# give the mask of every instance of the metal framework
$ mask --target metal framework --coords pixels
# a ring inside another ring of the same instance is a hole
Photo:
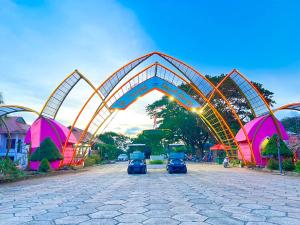
[[[71,91],[81,79],[85,80],[93,90],[93,92],[80,109],[69,131],[66,142],[63,144],[62,153],[66,149],[70,136],[78,121],[82,116],[84,111],[88,110],[88,106],[95,104],[91,101],[95,96],[100,98],[100,102],[89,121],[87,121],[86,125],[78,141],[75,146],[79,146],[86,143],[91,144],[114,113],[113,104],[134,88],[145,83],[154,77],[178,88],[199,104],[201,106],[197,108],[192,108],[183,103],[179,98],[175,99],[183,107],[196,113],[212,133],[216,140],[225,146],[229,146],[231,150],[226,153],[232,157],[236,157],[239,150],[243,160],[246,164],[247,163],[239,146],[235,139],[235,135],[227,121],[224,119],[220,105],[216,105],[215,100],[221,100],[223,109],[227,109],[237,122],[244,134],[252,156],[251,162],[255,164],[255,160],[252,148],[252,144],[244,127],[244,122],[223,92],[221,90],[222,85],[229,79],[233,82],[237,89],[246,99],[253,117],[259,117],[267,114],[271,115],[274,120],[276,120],[273,113],[264,97],[248,79],[235,69],[226,76],[218,85],[214,85],[211,81],[189,65],[173,57],[163,53],[157,52],[151,52],[132,61],[121,67],[110,76],[98,87],[94,87],[90,81],[77,70],[68,75],[58,86],[49,97],[39,114],[41,116],[54,119],[68,95]],[[167,95],[172,95],[172,93],[163,89],[155,87],[142,95],[156,89]],[[83,159],[77,156],[75,150],[72,163],[80,163]],[[158,57],[159,62],[151,63],[147,62],[154,56]],[[292,107],[300,109],[300,104],[297,106],[288,106]]]
[[[7,139],[8,141],[7,146],[6,157],[8,156],[11,144],[11,136],[10,131],[3,118],[4,117],[8,115],[8,114],[20,112],[28,112],[36,114],[38,117],[39,113],[38,112],[30,108],[25,107],[17,105],[9,105],[1,104],[0,107],[0,120],[1,122],[4,126],[7,132]]]
[[[191,67],[183,62],[177,59],[165,54],[157,52],[152,52],[136,59],[123,66],[106,79],[98,88],[94,88],[94,92],[87,100],[80,110],[75,120],[72,125],[66,142],[62,151],[66,148],[67,142],[78,120],[83,112],[87,107],[94,95],[100,93],[102,97],[102,102],[95,111],[92,117],[88,122],[81,136],[78,141],[77,146],[81,144],[83,141],[91,143],[97,135],[99,130],[111,116],[114,112],[110,108],[113,103],[128,91],[144,81],[154,76],[159,77],[177,86],[183,85],[191,87],[187,93],[195,98],[201,105],[201,109],[198,109],[198,114],[218,141],[232,149],[231,155],[234,156],[239,147],[236,142],[234,133],[221,114],[223,114],[213,104],[212,99],[217,97],[224,102],[224,107],[228,108],[244,133],[252,155],[252,162],[255,162],[252,149],[252,144],[243,125],[243,122],[236,111],[225,96],[220,90],[220,86],[224,83],[226,79],[232,79],[240,92],[246,97],[254,117],[262,116],[267,113],[273,114],[265,100],[252,83],[236,70],[234,70],[226,76],[222,82],[216,86],[211,83],[207,78]],[[157,63],[147,66],[142,69],[126,82],[122,84],[122,80],[132,71],[148,59],[154,55],[158,56],[162,61],[177,70],[177,72],[172,70],[164,65]],[[90,140],[87,140],[87,134],[92,133]],[[190,91],[196,92],[196,96],[191,94]],[[57,112],[61,104],[57,107]],[[76,158],[76,152],[73,157]]]
[[[300,102],[296,103],[293,103],[285,105],[282,106],[278,108],[273,111],[274,113],[278,111],[285,110],[291,110],[300,112]]]

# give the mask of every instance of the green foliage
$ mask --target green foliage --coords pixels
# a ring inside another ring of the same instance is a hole
[[[93,165],[97,162],[96,161],[94,158],[88,157],[84,160],[84,167],[88,167]]]
[[[13,178],[16,178],[21,177],[25,175],[23,171],[19,170],[14,162],[7,157],[3,159],[0,158],[0,174],[4,175],[6,177],[15,179]]]
[[[89,158],[94,159],[96,164],[97,164],[101,163],[101,159],[100,154],[91,154],[89,157]]]
[[[299,159],[296,163],[295,167],[295,171],[300,173],[300,161]]]
[[[98,138],[101,141],[106,144],[114,146],[119,149],[123,151],[125,151],[127,147],[127,145],[131,142],[129,137],[128,137],[124,135],[113,132],[106,132],[104,133],[99,135]]]
[[[183,152],[183,153],[187,152],[187,148],[184,146],[175,146],[177,147],[173,147],[172,150],[172,151],[177,152]]]
[[[40,161],[44,159],[45,158],[50,162],[63,159],[63,157],[55,145],[50,138],[46,138],[31,156],[31,160],[34,161]]]
[[[138,137],[133,139],[133,143],[145,144],[150,150],[152,155],[160,155],[165,153],[165,147],[166,143],[165,141],[169,139],[172,134],[172,132],[168,129],[153,129],[149,130],[145,130],[137,136]]]
[[[285,171],[293,171],[295,168],[295,166],[292,160],[290,159],[285,159],[284,161],[283,159],[282,165],[282,169]]]
[[[275,133],[269,140],[265,147],[262,151],[262,155],[271,155],[275,158],[278,158],[277,138],[277,136]],[[280,137],[280,151],[281,155],[287,157],[291,157],[293,156],[293,152],[289,149],[282,139]]]
[[[146,110],[148,114],[151,117],[157,116],[159,129],[167,129],[171,130],[171,134],[165,142],[165,145],[176,142],[180,141],[184,142],[188,149],[190,149],[192,154],[199,152],[199,154],[203,154],[203,144],[212,138],[209,132],[198,115],[185,109],[179,105],[175,102],[169,101],[167,97],[163,97],[157,101],[152,104],[147,106]]]
[[[240,160],[236,159],[232,160],[230,160],[230,163],[232,167],[238,167],[240,164],[241,163]]]
[[[117,158],[119,154],[125,153],[125,152],[118,148],[114,145],[106,144],[97,144],[97,149],[99,153],[99,155],[101,159],[105,159],[105,155],[107,154],[109,160],[113,160],[117,159]]]
[[[43,158],[38,169],[39,172],[47,172],[51,169],[50,164],[47,158]]]
[[[299,135],[300,131],[300,116],[295,116],[293,117],[288,117],[281,120],[281,122],[287,131],[288,131],[296,133],[298,133]]]
[[[270,159],[269,160],[267,166],[269,169],[274,170],[278,170],[279,168],[279,164],[278,160],[272,158]]]
[[[162,160],[150,160],[149,163],[152,164],[162,164],[165,162]]]

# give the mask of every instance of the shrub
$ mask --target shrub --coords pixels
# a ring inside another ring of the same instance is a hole
[[[97,154],[93,154],[89,156],[89,158],[94,159],[96,164],[99,164],[101,162],[101,158],[100,155]]]
[[[276,133],[275,135],[273,135],[265,145],[264,149],[262,151],[262,155],[266,155],[264,156],[270,155],[275,156],[273,157],[278,158],[277,138],[277,137]],[[293,156],[293,152],[288,148],[284,141],[280,138],[280,151],[281,155],[287,157],[291,157]]]
[[[44,159],[45,158],[50,162],[63,159],[63,157],[55,145],[50,138],[46,138],[31,156],[31,160],[34,161],[40,161]]]
[[[17,168],[15,163],[7,157],[8,158],[0,159],[0,174],[2,174],[7,177],[12,178],[16,178],[21,177],[25,175],[23,171],[22,171]]]
[[[285,159],[284,161],[283,159],[282,165],[282,169],[285,171],[293,171],[295,168],[295,166],[292,160],[290,159]]]
[[[148,162],[151,164],[162,164],[165,162],[162,160],[152,160]]]
[[[295,170],[296,172],[300,172],[300,160],[298,160],[295,166]]]
[[[50,168],[50,164],[47,158],[43,158],[40,164],[38,171],[41,172],[47,172],[49,171],[51,167]]]
[[[240,161],[237,159],[233,159],[235,160],[230,160],[230,164],[234,167],[236,167],[240,165]]]
[[[270,158],[272,159],[269,159],[267,166],[269,169],[274,170],[278,170],[279,168],[279,164],[277,160]]]
[[[88,157],[84,160],[84,167],[86,167],[94,165],[96,162],[96,160],[94,158]]]

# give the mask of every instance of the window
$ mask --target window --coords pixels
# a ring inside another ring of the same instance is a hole
[[[10,149],[15,149],[16,143],[16,139],[11,139],[11,140],[10,142],[8,138],[7,140],[7,145],[6,143],[7,148],[10,143]]]

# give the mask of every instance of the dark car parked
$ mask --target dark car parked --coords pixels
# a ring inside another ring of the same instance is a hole
[[[144,154],[140,152],[136,151],[130,154],[130,159],[127,170],[128,174],[146,174],[147,172],[147,168]]]
[[[186,164],[184,160],[184,154],[182,153],[170,153],[169,155],[168,162],[166,167],[167,171],[171,174],[172,173],[187,173],[187,169]]]

